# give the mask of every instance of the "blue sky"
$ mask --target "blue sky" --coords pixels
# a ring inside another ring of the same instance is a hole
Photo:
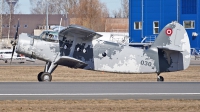
[[[110,12],[112,13],[113,10],[117,9],[118,10],[121,6],[121,0],[99,0],[102,2],[106,4]],[[30,5],[29,0],[19,0],[18,2],[20,6],[19,9],[20,7],[19,11],[23,14],[29,14],[30,12]]]

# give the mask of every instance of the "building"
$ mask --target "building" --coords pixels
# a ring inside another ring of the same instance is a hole
[[[0,48],[9,48],[11,47],[10,40],[14,38],[16,32],[18,20],[19,18],[19,34],[22,33],[27,33],[33,35],[40,35],[43,30],[46,30],[46,14],[11,14],[3,14],[2,17],[2,24],[1,28],[2,34],[0,34]],[[62,26],[67,26],[69,20],[65,17],[67,16],[59,14],[55,14],[53,15],[49,15],[48,18],[48,25],[49,29],[52,25],[59,25],[60,23],[61,17],[62,19]]]
[[[127,33],[129,29],[129,23],[128,18],[108,18],[106,19],[105,28],[105,32],[126,32]]]
[[[127,33],[129,29],[129,19],[127,18],[102,18],[102,20],[104,20],[100,26],[104,28],[102,28],[103,30],[101,31],[108,32],[124,32],[122,33],[126,32]],[[82,18],[78,18],[75,17],[71,18],[70,19],[70,24],[76,24],[81,25],[80,22],[81,20],[82,22]],[[100,20],[101,19],[97,20],[100,21]],[[93,26],[95,26],[94,24]],[[97,32],[99,32],[98,30]]]
[[[2,30],[3,33],[2,34],[1,39],[8,38],[8,34],[9,34],[9,38],[13,38],[15,34],[17,26],[18,20],[19,18],[19,34],[22,33],[27,33],[33,35],[36,33],[40,31],[41,32],[42,30],[46,30],[46,14],[15,14],[11,15],[11,21],[9,26],[9,19],[10,15],[3,15]],[[50,26],[55,25],[59,25],[60,23],[61,17],[62,19],[62,26],[67,26],[68,22],[68,21],[65,15],[58,14],[48,15],[48,26],[50,29]],[[9,32],[10,29],[10,34]]]
[[[11,22],[9,26],[9,19],[10,15],[9,14],[7,15],[3,15],[2,28],[2,36],[0,37],[1,39],[8,38],[8,33],[9,33],[9,37],[9,38],[13,38],[15,34],[18,21],[19,18],[19,25],[20,23],[19,30],[19,34],[22,33],[27,33],[33,35],[39,35],[42,30],[46,30],[46,14],[15,14],[11,15]],[[128,19],[126,18],[106,18],[105,31],[106,32],[128,32]],[[76,18],[69,16],[72,18],[67,19],[65,15],[57,14],[49,14],[48,18],[48,22],[49,28],[54,25],[59,25],[60,23],[61,17],[62,19],[62,26],[68,26],[68,24],[75,24],[74,18],[75,20]],[[9,32],[9,28],[10,30],[10,34]]]
[[[165,25],[173,21],[177,21],[184,26],[188,34],[190,41],[191,47],[196,49],[199,50],[200,48],[200,38],[198,34],[200,34],[200,23],[199,25],[200,19],[200,10],[198,10],[200,6],[200,0],[131,0],[129,1],[130,7],[130,11],[129,24],[130,22],[129,28],[130,38],[131,36],[130,42],[140,42],[146,37],[148,42],[149,40],[147,39],[154,40],[155,38],[159,33]]]
[[[6,46],[11,46],[10,44],[10,40],[14,38],[16,31],[18,20],[19,18],[19,34],[22,33],[27,33],[33,35],[39,36],[43,30],[46,30],[46,14],[12,14],[10,17],[10,14],[3,14],[2,17],[2,28],[1,26],[2,33],[0,37],[0,48]],[[106,32],[122,32],[120,33],[128,32],[128,19],[122,18],[105,18],[106,22],[105,26],[103,26]],[[78,19],[72,15],[68,15],[69,19],[68,19],[66,15],[56,14],[49,14],[48,17],[48,28],[55,25],[59,25],[60,23],[61,18],[62,18],[62,22],[61,25],[63,26],[67,26],[70,24],[74,24],[77,22],[74,20]],[[108,39],[109,39],[114,36],[110,35]],[[10,22],[10,18],[11,16],[11,20]],[[107,34],[109,33],[105,33],[105,35]]]

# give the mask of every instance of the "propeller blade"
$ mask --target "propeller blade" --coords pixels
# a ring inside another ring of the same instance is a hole
[[[12,62],[13,57],[15,50],[15,46],[13,46],[13,48],[11,58],[10,65]]]
[[[18,22],[16,31],[14,39],[16,40],[18,36],[18,32],[19,24],[19,20],[18,18]]]
[[[12,41],[11,42],[13,46],[13,48],[11,58],[10,65],[12,62],[13,57],[15,50],[16,42],[18,35],[19,22],[19,18],[18,21],[18,22],[15,35],[14,39],[16,40]]]

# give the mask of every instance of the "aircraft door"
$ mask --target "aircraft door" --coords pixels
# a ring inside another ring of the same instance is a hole
[[[63,41],[60,41],[60,46],[61,44],[60,51],[60,55],[63,56],[69,56],[72,48],[73,40],[67,40]]]

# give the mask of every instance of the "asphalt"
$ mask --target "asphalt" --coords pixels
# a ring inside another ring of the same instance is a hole
[[[119,100],[128,99],[152,99],[156,100],[167,99],[200,99],[200,82],[1,82],[0,85],[0,100],[20,100],[24,99],[29,100],[71,100],[94,99],[115,99]]]

